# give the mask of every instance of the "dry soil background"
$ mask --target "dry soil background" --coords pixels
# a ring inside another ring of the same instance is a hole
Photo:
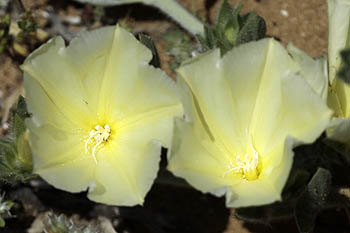
[[[146,216],[151,216],[178,219],[183,220],[183,225],[179,231],[173,232],[226,233],[247,233],[251,232],[268,233],[297,232],[294,220],[289,220],[275,223],[257,224],[244,223],[234,217],[234,210],[225,209],[223,200],[191,190],[183,190],[154,186],[148,196],[145,203]],[[229,2],[234,6],[240,3],[244,4],[243,12],[254,10],[266,20],[268,35],[279,39],[285,44],[290,42],[313,56],[319,56],[327,51],[327,9],[326,0],[230,0]],[[172,21],[154,9],[139,5],[128,5],[109,9],[107,13],[113,19],[107,22],[114,23],[117,18],[124,20],[132,26],[134,32],[144,31],[148,33],[156,43],[162,59],[162,67],[171,75],[167,62],[171,59],[165,54],[164,43],[160,36],[170,27],[175,25]],[[18,67],[24,58],[12,57],[8,54],[0,56],[0,100],[2,112],[1,117],[4,117],[4,111],[8,102],[13,103],[9,99],[21,92],[22,77]],[[78,16],[85,14],[92,8],[69,1],[57,0],[24,0],[24,7],[33,9],[33,12],[45,11],[48,5],[62,17],[71,15]],[[210,22],[214,21],[221,4],[221,0],[179,0],[186,8],[194,11]],[[326,213],[318,219],[318,227],[316,232],[333,233],[350,232],[348,222],[347,224],[343,215],[336,215],[332,212],[331,218]],[[72,211],[62,210],[59,202],[51,203],[58,197],[75,199],[77,196],[66,194],[55,190],[53,191],[36,192],[37,197],[49,208],[72,214]],[[130,233],[141,232],[153,232],[147,228],[134,226],[128,229]],[[89,206],[85,209],[77,207],[85,211],[84,216],[88,212],[97,214],[96,207]],[[12,220],[9,225],[15,226],[23,223]],[[79,31],[79,26],[71,26],[68,30]],[[19,228],[13,227],[17,230],[4,231],[8,233],[17,233]],[[6,131],[6,124],[2,124],[2,128]],[[87,217],[93,217],[92,213]],[[28,225],[27,221],[23,226]],[[80,200],[83,196],[78,196]]]

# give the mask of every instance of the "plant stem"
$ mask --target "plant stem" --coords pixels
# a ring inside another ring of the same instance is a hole
[[[86,3],[94,5],[105,6],[112,6],[126,4],[138,3],[142,3],[145,1],[141,0],[75,0],[75,1],[83,3]]]
[[[186,9],[179,4],[176,0],[144,0],[143,2],[146,4],[151,5],[158,8],[168,15],[185,29],[192,34],[195,35],[197,34],[204,35],[204,28],[202,22],[199,20],[194,16]]]
[[[83,3],[87,3],[95,5],[108,6],[127,4],[136,3],[140,3],[158,8],[161,10],[189,32],[194,35],[199,34],[204,36],[204,30],[202,22],[199,20],[183,7],[175,0],[74,0]]]

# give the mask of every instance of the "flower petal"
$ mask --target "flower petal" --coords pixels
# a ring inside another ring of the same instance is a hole
[[[63,130],[50,123],[42,123],[38,125],[32,117],[25,121],[29,132],[29,140],[33,154],[33,173],[39,174],[43,178],[49,183],[53,185],[57,188],[72,192],[79,192],[87,189],[88,186],[92,180],[94,162],[92,156],[85,154],[81,137],[79,133],[64,129]],[[60,120],[65,124],[64,118]],[[54,112],[50,112],[50,114],[54,114]]]
[[[179,120],[176,123],[174,135],[174,142],[168,168],[174,175],[184,178],[192,185],[203,192],[209,192],[217,196],[226,195],[226,206],[235,208],[247,206],[269,204],[276,201],[281,200],[281,196],[282,190],[287,179],[293,162],[293,153],[292,149],[295,145],[294,140],[288,138],[285,147],[281,146],[273,152],[276,155],[270,155],[264,162],[263,167],[267,167],[263,171],[258,180],[250,181],[238,179],[234,179],[232,175],[228,174],[225,175],[225,171],[229,171],[225,164],[215,159],[214,153],[218,153],[218,155],[224,156],[221,152],[214,148],[206,149],[211,145],[203,146],[203,139],[199,139],[197,135],[194,134],[193,125]],[[275,168],[270,165],[276,164]],[[279,160],[283,157],[282,161]]]
[[[266,180],[262,180],[258,179],[260,180],[246,181],[232,187],[228,193],[226,190],[226,206],[231,208],[235,208],[251,206],[263,205],[268,204],[281,200],[280,194],[274,188],[270,181]]]
[[[24,87],[26,91],[26,101],[29,113],[35,113],[26,121],[30,121],[37,126],[44,125],[49,125],[57,128],[63,131],[70,132],[74,131],[82,125],[77,123],[63,114],[60,109],[52,100],[47,94],[39,83],[32,77],[26,72],[24,72]]]
[[[34,169],[39,168],[50,166],[56,164],[60,162],[62,163],[72,159],[74,159],[83,154],[84,154],[84,150],[83,143],[81,143],[81,137],[79,134],[75,134],[61,130],[49,125],[36,126],[32,121],[28,120],[26,124],[29,131],[29,139],[32,150],[33,151]]]
[[[239,208],[239,207],[263,205],[272,203],[281,200],[282,191],[287,180],[293,163],[293,155],[294,157],[293,149],[296,145],[296,141],[288,136],[285,143],[274,150],[275,155],[270,155],[264,162],[263,167],[268,168],[261,171],[263,172],[257,180],[251,181],[247,181],[245,180],[238,184],[233,186],[232,187],[231,193],[226,194],[226,205],[229,207]],[[279,157],[283,157],[282,161],[280,161]],[[270,166],[278,164],[278,166]]]
[[[174,108],[166,108],[151,112],[147,115],[143,114],[141,120],[134,119],[121,127],[116,129],[116,135],[111,140],[111,144],[105,150],[98,154],[98,162],[95,177],[99,188],[92,190],[89,194],[89,198],[95,201],[117,205],[131,205],[142,204],[145,196],[151,187],[156,176],[159,166],[161,145],[170,146],[173,124]]]
[[[273,148],[279,146],[287,136],[290,136],[305,143],[312,143],[321,134],[328,125],[332,112],[312,89],[307,84],[304,79],[293,74],[290,74],[282,78],[280,97],[279,96],[280,103],[276,106],[276,110],[270,112],[270,115],[262,115],[257,122],[255,132],[256,141],[260,143],[261,153],[269,154]],[[272,124],[270,127],[266,127],[263,122]]]
[[[129,89],[128,92],[119,92],[117,91],[111,94],[114,100],[109,106],[110,112],[113,112],[113,115],[117,117],[121,124],[128,124],[133,121],[142,120],[142,116],[150,115],[154,111],[156,112],[165,110],[169,115],[172,114],[173,116],[182,114],[182,108],[179,99],[177,89],[173,80],[171,79],[162,71],[149,66],[142,66],[137,68],[139,72],[137,79],[132,83],[125,85],[126,89]],[[123,82],[129,82],[129,76],[120,79],[120,83],[121,87],[116,87],[117,90],[124,86]]]
[[[86,93],[84,100],[91,110],[97,112],[99,101],[99,94],[103,80],[105,77],[104,73],[109,59],[114,39],[114,34],[116,30],[116,26],[107,26],[109,27],[104,27],[90,31],[83,32],[73,39],[71,41],[69,45],[63,50],[62,54],[67,62],[72,67],[79,78]]]
[[[93,180],[94,167],[95,165],[92,157],[85,155],[76,156],[78,151],[73,149],[65,155],[72,155],[72,158],[68,159],[64,162],[57,163],[57,164],[42,168],[38,167],[34,169],[34,173],[39,174],[42,178],[55,187],[66,191],[73,192],[80,192],[85,190],[92,184]],[[34,160],[34,163],[38,162]]]
[[[328,34],[329,38],[328,49],[329,73],[330,84],[332,85],[341,64],[340,51],[346,48],[350,47],[350,39],[349,41],[350,33],[350,0],[328,0],[328,12],[329,30]]]
[[[284,144],[285,137],[290,136],[307,143],[314,141],[322,132],[325,128],[330,118],[331,112],[319,96],[313,90],[304,79],[296,75],[295,65],[284,48],[274,40],[270,40],[270,44],[265,67],[265,71],[263,75],[252,120],[251,129],[254,134],[253,141],[261,155],[265,155],[269,154],[272,148]]]
[[[191,61],[191,63],[186,64],[178,69],[178,72],[186,82],[195,98],[199,108],[206,122],[210,132],[218,143],[220,143],[230,152],[234,147],[236,151],[243,151],[244,149],[241,142],[244,141],[244,132],[239,131],[238,125],[232,123],[238,121],[238,114],[234,108],[234,105],[230,88],[227,82],[222,76],[222,68],[220,62],[220,54],[219,50],[213,50]]]
[[[233,181],[225,180],[225,171],[227,171],[231,168],[226,167],[227,163],[223,163],[218,157],[223,157],[223,153],[211,144],[210,143],[205,143],[205,133],[202,128],[203,135],[198,135],[196,132],[200,131],[200,128],[195,130],[193,124],[185,123],[181,120],[177,120],[175,126],[173,144],[171,155],[168,162],[169,162],[168,169],[177,176],[184,178],[192,185],[196,188],[204,192],[210,192],[221,187],[230,185]],[[206,146],[202,145],[206,144]]]
[[[99,110],[100,113],[108,113],[119,104],[124,105],[130,101],[129,98],[135,95],[145,81],[139,68],[147,66],[152,57],[151,51],[143,45],[130,33],[118,26],[115,29],[114,36],[108,59],[103,75],[103,80],[101,88]]]
[[[144,203],[143,202],[143,197],[139,196],[138,189],[137,191],[133,180],[129,180],[134,178],[132,172],[130,173],[129,169],[128,164],[123,163],[117,158],[118,154],[113,151],[107,151],[103,153],[104,159],[100,159],[96,167],[94,176],[96,187],[89,190],[88,197],[89,199],[94,201],[111,205],[130,206]]]
[[[81,86],[81,82],[77,77],[77,75],[73,68],[67,63],[62,54],[65,48],[64,42],[61,37],[55,37],[28,56],[21,68],[40,84],[40,86],[53,102],[62,112],[64,116],[78,123],[86,121],[85,117],[90,112],[87,106],[84,102],[85,93]],[[32,92],[32,90],[27,88],[25,92]]]
[[[256,138],[252,138],[252,134],[254,134],[256,125],[263,124],[264,130],[270,132],[271,128],[274,124],[270,117],[271,113],[277,110],[280,99],[275,97],[278,93],[280,88],[280,79],[282,75],[289,71],[296,71],[297,67],[288,55],[286,51],[273,39],[266,39],[258,41],[244,44],[228,52],[222,60],[224,73],[222,74],[227,81],[231,93],[231,97],[236,114],[235,118],[231,120],[231,124],[235,124],[240,131],[240,137],[241,143],[244,147],[243,153],[245,153],[248,141],[252,140],[254,145],[256,142],[258,151],[262,150],[261,145]]]
[[[288,52],[290,53],[294,60],[299,64],[300,68],[300,74],[308,83],[319,96],[323,99],[327,99],[328,84],[327,65],[327,61],[325,55],[317,59],[314,59],[308,55],[303,51],[294,46],[293,44],[289,43],[287,47]]]

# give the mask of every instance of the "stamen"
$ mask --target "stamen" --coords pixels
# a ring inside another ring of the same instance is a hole
[[[95,144],[92,151],[92,155],[96,164],[97,164],[96,154],[96,150],[102,143],[107,142],[108,139],[110,135],[111,130],[109,125],[106,125],[103,127],[99,125],[96,125],[93,130],[90,131],[89,136],[85,143],[85,152],[88,153],[89,153],[89,149],[88,147],[90,143]]]
[[[240,174],[241,174],[244,179],[252,179],[251,177],[259,176],[258,175],[258,171],[256,170],[258,165],[259,159],[259,155],[258,153],[250,142],[249,141],[249,146],[251,150],[251,153],[247,153],[242,156],[237,155],[236,158],[235,164],[236,166],[233,165],[232,161],[230,161],[229,170],[223,173],[223,177],[225,176],[229,173],[234,172]]]

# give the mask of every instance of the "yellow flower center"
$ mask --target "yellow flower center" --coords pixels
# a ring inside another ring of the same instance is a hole
[[[92,155],[96,164],[97,164],[96,153],[96,149],[102,144],[106,142],[110,136],[111,130],[109,125],[107,124],[102,127],[101,125],[97,125],[90,131],[89,136],[85,143],[85,149],[86,153],[89,153],[89,147],[93,146],[92,147]]]
[[[229,173],[233,172],[233,173],[241,175],[243,179],[249,180],[254,180],[258,179],[260,173],[258,168],[259,162],[259,155],[258,153],[252,145],[253,144],[249,143],[249,146],[251,150],[251,153],[247,153],[242,156],[243,155],[240,155],[236,156],[235,166],[231,160],[229,167],[230,169],[223,174],[223,176],[224,176]]]

